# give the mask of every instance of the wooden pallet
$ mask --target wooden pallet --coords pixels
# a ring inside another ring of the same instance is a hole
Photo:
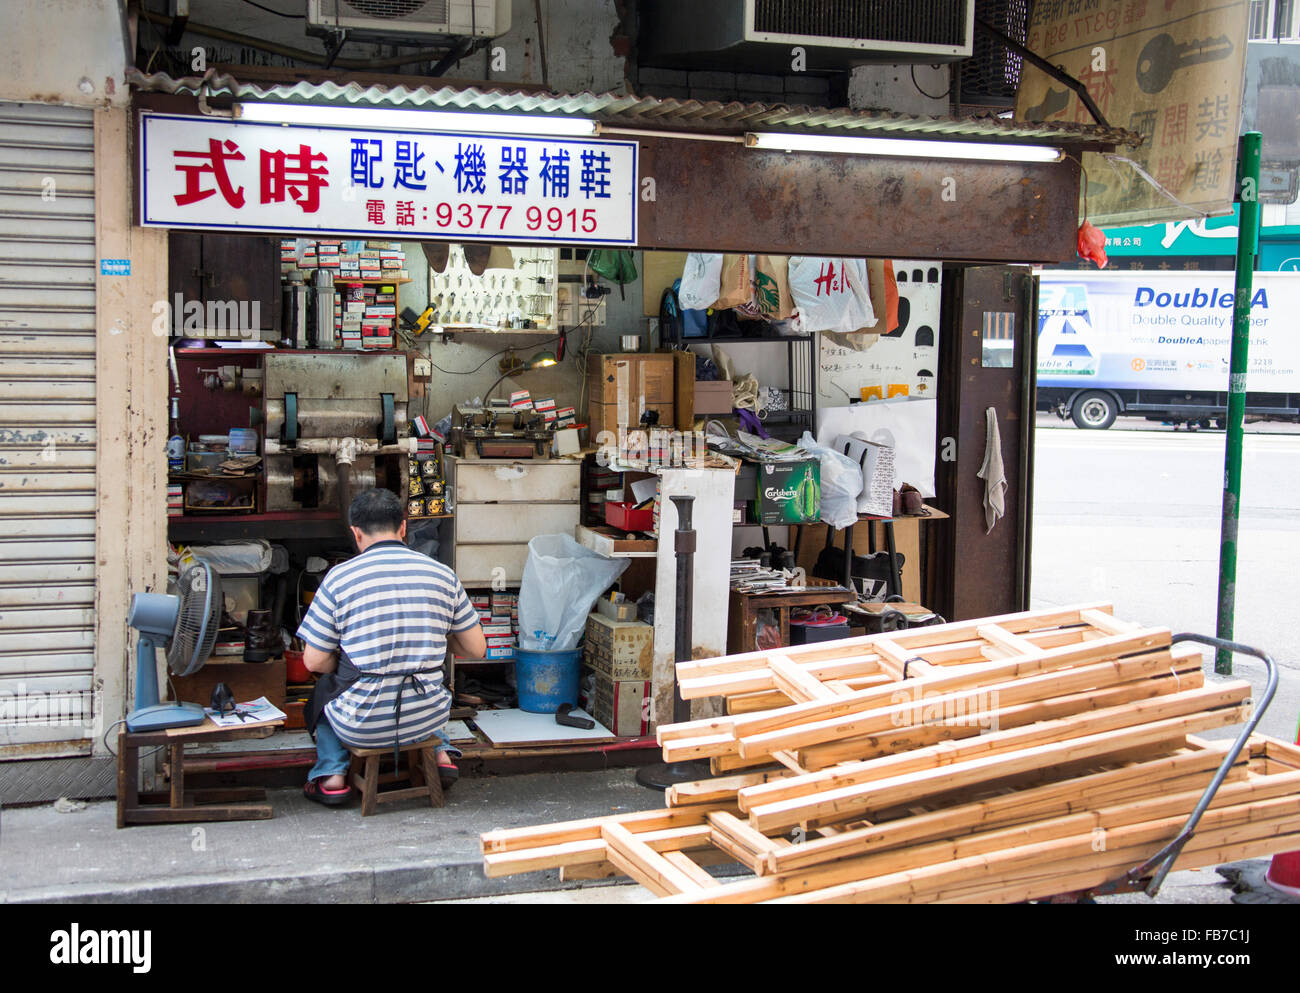
[[[1195,732],[1242,722],[1249,716],[1250,684],[1240,681],[1205,683],[1199,652],[1170,645],[1169,631],[1117,621],[1103,603],[1064,610],[1032,612],[792,649],[679,664],[683,695],[721,694],[729,703],[726,716],[660,728],[665,760],[709,757],[720,776],[668,790],[668,810],[485,834],[482,839],[488,876],[555,867],[572,876],[627,875],[674,902],[1012,901],[1102,885],[1155,853],[1178,832],[1226,754],[1227,744],[1202,741]],[[1300,847],[1300,748],[1257,735],[1233,768],[1177,864],[1184,867]],[[748,877],[722,883],[705,870],[720,861],[741,867]],[[773,706],[752,708],[760,696]]]

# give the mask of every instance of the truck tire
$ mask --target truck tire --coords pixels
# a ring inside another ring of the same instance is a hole
[[[1098,391],[1088,391],[1078,395],[1073,402],[1071,414],[1073,421],[1077,427],[1085,429],[1107,429],[1112,425],[1118,414],[1118,406],[1114,397],[1107,393]]]

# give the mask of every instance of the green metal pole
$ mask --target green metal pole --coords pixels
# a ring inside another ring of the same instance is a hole
[[[1258,196],[1261,150],[1261,133],[1249,132],[1240,137],[1237,176],[1240,219],[1236,258],[1235,294],[1229,382],[1218,596],[1217,634],[1220,639],[1233,640],[1239,513],[1251,304],[1260,220],[1260,206]],[[1232,672],[1232,654],[1220,649],[1216,654],[1215,671],[1229,676]]]

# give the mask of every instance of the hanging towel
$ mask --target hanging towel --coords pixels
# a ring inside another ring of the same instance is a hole
[[[997,416],[995,408],[989,407],[986,412],[987,424],[987,435],[985,457],[977,476],[985,481],[985,488],[983,501],[986,520],[986,534],[991,532],[996,522],[1005,512],[1005,494],[1007,486],[1005,475]]]

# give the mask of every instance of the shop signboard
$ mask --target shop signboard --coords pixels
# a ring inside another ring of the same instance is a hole
[[[637,236],[638,144],[626,141],[265,123],[223,118],[142,114],[139,149],[140,223],[145,226],[265,232],[466,241],[635,245]]]
[[[1152,0],[1043,0],[1033,5],[1026,46],[1082,82],[1110,125],[1139,133],[1144,139],[1139,147],[1116,150],[1137,163],[1169,193],[1160,193],[1130,165],[1085,152],[1082,162],[1088,180],[1088,210],[1095,225],[1102,226],[1228,213],[1234,194],[1236,149],[1242,115],[1248,5],[1240,0],[1220,0],[1199,4]],[[1081,100],[1062,83],[1026,63],[1017,95],[1016,119],[1029,121],[1095,123]]]
[[[1039,297],[1038,387],[1086,387],[1092,383],[1119,389],[1207,391],[1226,391],[1233,317],[1234,279],[1233,272],[1119,272],[1105,275],[1057,271],[1042,273]],[[1251,392],[1300,392],[1300,337],[1294,333],[1294,315],[1300,312],[1300,275],[1256,273],[1252,298],[1248,384]]]

